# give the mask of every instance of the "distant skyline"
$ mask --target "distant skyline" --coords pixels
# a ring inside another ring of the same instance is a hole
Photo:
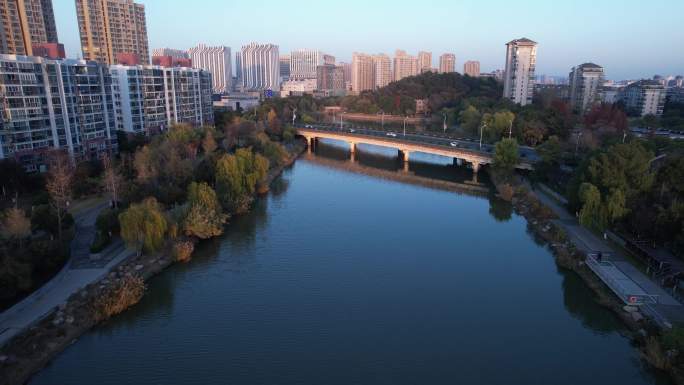
[[[504,68],[505,43],[516,38],[527,37],[539,43],[536,74],[567,76],[572,66],[591,61],[605,67],[608,80],[649,78],[656,74],[665,75],[684,74],[684,54],[681,49],[684,33],[680,19],[684,12],[684,2],[665,0],[576,0],[563,2],[540,0],[523,0],[512,3],[504,0],[463,0],[451,1],[423,0],[418,8],[388,0],[347,0],[341,8],[338,2],[332,3],[303,0],[294,5],[285,1],[257,0],[235,3],[222,0],[139,0],[145,5],[150,49],[165,47],[187,49],[199,43],[230,46],[234,51],[253,41],[280,45],[281,54],[300,48],[318,49],[336,57],[338,61],[350,61],[353,52],[394,54],[395,49],[402,49],[414,55],[421,50],[433,52],[433,67],[437,67],[439,55],[448,52],[457,55],[456,69],[461,73],[465,60],[480,60],[482,73]],[[68,57],[81,57],[75,2],[71,0],[53,0],[59,38],[65,45]]]

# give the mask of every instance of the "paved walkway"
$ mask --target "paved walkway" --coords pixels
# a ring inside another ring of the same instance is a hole
[[[52,279],[31,295],[0,314],[0,347],[20,332],[41,320],[46,316],[56,307],[66,302],[68,298],[82,288],[102,278],[115,266],[135,252],[125,248],[119,239],[105,250],[99,260],[92,264],[86,262],[90,257],[89,248],[95,234],[95,222],[98,215],[107,205],[100,200],[91,200],[80,204],[72,210],[75,220],[76,234],[71,246],[71,257],[62,270]]]
[[[684,323],[684,305],[674,298],[670,293],[653,281],[644,273],[636,267],[632,263],[620,250],[614,248],[611,244],[580,225],[575,217],[553,199],[541,190],[537,189],[536,194],[541,201],[555,212],[559,219],[554,222],[564,228],[573,243],[581,250],[588,253],[601,251],[604,255],[603,259],[611,262],[636,285],[649,295],[658,297],[658,303],[654,305],[648,305],[645,310],[660,323],[664,321],[671,323]]]

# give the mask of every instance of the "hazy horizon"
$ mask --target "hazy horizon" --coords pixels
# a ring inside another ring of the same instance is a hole
[[[420,50],[433,52],[433,67],[438,67],[438,56],[447,51],[457,56],[457,71],[461,72],[465,60],[480,60],[483,73],[503,68],[505,56],[505,43],[515,38],[526,37],[539,42],[536,74],[566,77],[572,66],[586,62],[594,62],[605,68],[607,78],[615,80],[651,77],[655,74],[676,75],[684,73],[684,56],[679,45],[684,37],[684,29],[680,26],[684,3],[661,0],[646,2],[635,0],[594,2],[582,0],[563,3],[531,0],[516,2],[514,7],[504,0],[477,1],[465,0],[451,2],[432,0],[422,1],[419,10],[387,0],[368,2],[348,0],[344,7],[307,0],[298,2],[296,7],[288,3],[265,0],[234,4],[218,0],[204,0],[200,3],[176,0],[136,0],[145,5],[150,50],[164,47],[186,49],[199,43],[230,46],[233,52],[252,41],[279,44],[281,54],[302,48],[317,49],[335,56],[338,61],[350,61],[352,52],[385,53],[392,56],[397,48],[415,55]],[[68,57],[81,57],[75,2],[71,0],[59,0],[54,6],[60,42],[65,44]]]

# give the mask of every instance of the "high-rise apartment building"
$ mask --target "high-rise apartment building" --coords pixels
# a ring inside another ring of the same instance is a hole
[[[51,60],[39,57],[12,55],[0,55],[0,87],[8,92],[0,94],[0,104],[5,106],[0,112],[0,159],[11,158],[21,163],[30,171],[44,171],[48,163],[47,155],[50,150],[58,149],[66,151],[74,160],[97,159],[103,152],[116,149],[116,140],[111,78],[106,66],[92,61],[76,60]]]
[[[377,55],[373,55],[374,68],[375,72],[375,88],[381,88],[386,86],[392,82],[392,78],[391,61],[390,57],[384,54],[379,54]]]
[[[403,50],[396,50],[394,59],[394,63],[393,68],[394,73],[393,75],[394,81],[398,81],[406,77],[413,76],[419,74],[418,61],[416,57],[409,55]]]
[[[351,84],[352,84],[351,80],[352,78],[351,73],[352,75],[352,64],[350,63],[344,62],[340,62],[339,65],[343,69],[343,73],[344,77],[345,87],[347,91],[351,91],[352,89]]]
[[[480,62],[478,61],[466,61],[464,64],[464,69],[463,74],[466,75],[473,77],[479,77],[480,75]]]
[[[422,73],[427,72],[432,70],[432,53],[430,52],[420,51],[417,56],[418,64],[418,73]]]
[[[314,50],[302,49],[290,52],[290,79],[296,80],[311,79],[316,79],[316,75],[317,67],[324,64],[323,57],[324,56],[322,52]]]
[[[141,64],[150,64],[144,5],[136,3],[132,0],[76,0],[76,5],[83,57],[88,60],[94,60],[110,64],[137,62]]]
[[[202,69],[212,74],[213,88],[213,92],[217,94],[222,94],[230,92],[232,87],[231,48],[223,46],[210,47],[200,43],[199,45],[188,50],[189,55],[192,63],[193,68],[197,68]]]
[[[345,90],[344,71],[342,67],[331,64],[325,64],[317,68],[317,85],[316,89],[320,91],[326,92],[334,96],[343,94]]]
[[[641,80],[625,87],[622,98],[628,113],[637,116],[642,116],[650,115],[661,116],[663,112],[667,92],[664,86],[659,82],[655,80]]]
[[[58,44],[57,32],[52,5],[52,0],[0,0],[0,54],[34,55],[33,50],[34,45],[51,44]]]
[[[112,86],[114,98],[114,113],[117,129],[126,132],[151,134],[160,132],[174,124],[182,123],[197,127],[213,124],[213,110],[211,73],[200,69],[152,66],[132,66],[114,65],[109,68],[112,79]]]
[[[600,66],[593,63],[586,63],[573,67],[569,75],[569,81],[570,103],[571,107],[578,113],[583,114],[589,111],[594,105],[600,101],[600,89],[604,81],[604,69]]]
[[[290,55],[280,55],[279,60],[279,72],[280,74],[281,82],[288,80],[290,77]]]
[[[358,94],[364,91],[375,89],[375,68],[372,55],[360,53],[353,53],[351,71],[351,87],[353,92]]]
[[[336,64],[336,60],[335,56],[330,55],[326,54],[323,54],[323,64],[326,65],[334,65]]]
[[[244,89],[249,90],[267,90],[276,91],[280,89],[280,70],[279,49],[278,45],[251,43],[242,47],[241,54],[241,62],[242,84]]]
[[[503,96],[520,105],[526,105],[531,103],[533,97],[535,82],[535,71],[536,63],[537,43],[527,38],[521,38],[507,43],[506,64],[504,78],[504,92]]]
[[[449,53],[445,53],[440,56],[439,61],[439,73],[451,73],[455,72],[456,58],[454,54]]]

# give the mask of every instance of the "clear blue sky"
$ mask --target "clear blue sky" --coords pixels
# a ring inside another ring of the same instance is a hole
[[[527,37],[538,42],[538,74],[566,75],[573,65],[591,61],[604,66],[609,79],[649,77],[655,74],[684,74],[684,1],[680,0],[364,0],[331,1],[327,0],[274,1],[266,0],[139,0],[146,8],[150,48],[168,47],[186,49],[200,42],[231,47],[234,51],[242,45],[253,41],[278,44],[282,54],[298,48],[315,48],[336,56],[339,61],[349,60],[353,51],[372,53],[383,52],[392,55],[395,49],[404,49],[414,54],[419,50],[433,51],[433,65],[437,66],[437,57],[444,52],[454,52],[457,57],[457,68],[461,69],[464,60],[480,60],[483,72],[503,67],[506,42],[518,37]],[[74,0],[53,0],[60,39],[65,45],[68,57],[81,57]]]

